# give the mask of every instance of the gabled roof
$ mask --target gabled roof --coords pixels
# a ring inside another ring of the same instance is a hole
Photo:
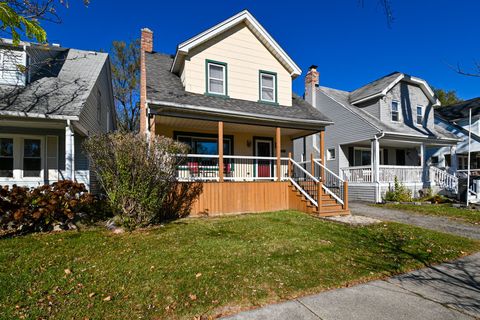
[[[321,126],[331,124],[331,120],[301,98],[295,95],[292,98],[292,106],[272,105],[259,102],[228,98],[228,99],[189,92],[184,89],[180,77],[169,70],[172,63],[172,57],[168,55],[157,53],[145,53],[146,60],[147,78],[146,84],[147,90],[147,102],[150,109],[159,107],[175,109],[181,112],[202,112],[215,113],[219,115],[226,115],[244,118],[255,118],[264,121],[279,121],[290,122],[307,126]]]
[[[451,121],[468,118],[469,116],[469,109],[472,109],[472,117],[480,116],[480,97],[471,99],[447,106],[444,106],[435,110],[435,114],[439,116],[448,121]]]
[[[201,33],[185,41],[178,45],[176,54],[171,68],[171,72],[178,73],[184,61],[185,57],[191,49],[213,38],[237,25],[244,22],[266,47],[282,64],[290,72],[292,77],[294,78],[300,75],[302,71],[273,38],[253,16],[249,11],[243,10],[237,14]]]
[[[456,141],[457,137],[439,126],[435,126],[427,129],[423,128],[409,126],[404,123],[398,123],[392,124],[380,121],[380,120],[364,110],[354,105],[350,101],[350,92],[320,86],[316,88],[317,92],[321,92],[354,114],[367,125],[371,126],[374,129],[387,134],[407,136],[432,140],[432,139],[448,141]]]
[[[404,73],[394,72],[370,83],[355,90],[350,93],[350,98],[349,100],[351,104],[358,104],[372,99],[384,97],[398,82],[403,81],[418,85],[422,90],[434,106],[440,105],[439,101],[431,88],[425,80],[408,75]]]
[[[7,86],[0,85],[0,115],[23,116],[54,118],[75,118],[79,116],[98,78],[103,67],[108,61],[108,54],[104,53],[56,47],[50,48],[43,46],[34,47],[34,46],[27,47],[27,50],[55,50],[58,54],[49,56],[53,59],[41,65],[40,63],[35,66],[37,74],[31,76],[31,81],[25,86]]]

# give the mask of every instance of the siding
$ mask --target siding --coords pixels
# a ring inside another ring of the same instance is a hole
[[[434,114],[432,105],[428,98],[419,86],[406,83],[401,81],[390,90],[384,98],[380,100],[380,110],[381,117],[379,118],[382,122],[395,124],[391,122],[391,102],[395,100],[401,102],[401,106],[402,110],[401,114],[402,120],[406,125],[415,128],[421,127],[416,125],[416,109],[417,105],[421,105],[423,107],[424,117],[424,123],[422,127],[433,128],[434,124]]]
[[[0,49],[0,84],[11,85],[25,85],[25,74],[20,71],[17,66],[21,65],[25,66],[25,52],[20,50],[12,50]]]
[[[291,78],[290,74],[250,30],[244,23],[234,27],[220,36],[194,49],[186,59],[184,69],[181,75],[184,85],[186,91],[202,94],[206,92],[206,73],[205,60],[213,60],[223,62],[228,64],[228,95],[232,98],[254,101],[259,101],[259,70],[263,70],[277,73],[277,91],[279,104],[289,106],[292,104],[292,95]]]
[[[349,184],[348,190],[349,194],[349,201],[361,201],[374,202],[375,200],[375,186],[374,184],[368,185],[361,185]]]

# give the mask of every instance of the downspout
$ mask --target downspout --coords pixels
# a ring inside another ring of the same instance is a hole
[[[380,150],[376,150],[375,151],[375,159],[377,154],[379,155],[378,162],[377,164],[376,162],[375,175],[375,203],[379,203],[381,201],[380,186],[379,176],[380,156]],[[383,138],[385,136],[385,132],[382,131],[374,135],[375,143],[375,148],[377,149],[378,148],[379,149],[379,140]],[[377,134],[381,135],[377,137]]]

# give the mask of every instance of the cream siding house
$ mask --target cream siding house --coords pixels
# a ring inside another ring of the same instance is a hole
[[[204,191],[192,210],[192,214],[208,213],[212,214],[289,209],[294,208],[323,215],[348,214],[348,204],[342,180],[336,180],[337,184],[330,189],[321,184],[320,174],[314,175],[292,159],[293,141],[304,136],[323,131],[332,121],[292,92],[292,81],[301,74],[301,70],[271,36],[251,14],[245,10],[179,44],[176,53],[172,56],[155,52],[153,46],[153,31],[142,28],[141,81],[141,131],[149,135],[159,135],[173,138],[190,145],[190,152],[177,172],[178,179],[187,183],[194,181],[204,184]],[[317,172],[324,172],[319,163]]]

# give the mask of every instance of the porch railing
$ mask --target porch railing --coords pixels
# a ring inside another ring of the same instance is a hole
[[[436,167],[431,166],[429,170],[429,180],[437,186],[438,186],[443,189],[454,192],[454,193],[458,193],[458,177]]]
[[[341,178],[321,163],[320,159],[314,159],[313,161],[314,165],[313,169],[315,177],[319,177],[320,181],[322,181],[322,185],[324,190],[331,195],[340,203],[343,205],[345,204],[345,193],[348,192],[348,186],[345,182],[345,180]]]
[[[290,175],[289,179],[296,188],[308,199],[316,206],[318,207],[319,194],[319,180],[316,178],[309,172],[300,164],[296,162],[292,159],[289,159],[290,163]]]
[[[379,182],[390,183],[394,182],[396,177],[398,182],[404,183],[415,182],[423,182],[423,167],[419,166],[397,166],[381,165],[379,168]],[[354,183],[370,183],[375,181],[373,175],[371,166],[358,166],[356,167],[352,167],[342,168],[341,170],[343,178],[348,181]]]
[[[223,156],[223,165],[219,165],[219,155],[214,155],[189,154],[183,157],[181,162],[177,167],[177,178],[181,181],[219,181],[219,170],[223,170],[224,181],[247,181],[270,180],[277,180],[277,157],[271,157],[236,156],[226,155]],[[280,173],[280,180],[287,180],[288,176],[288,158],[281,158]]]

